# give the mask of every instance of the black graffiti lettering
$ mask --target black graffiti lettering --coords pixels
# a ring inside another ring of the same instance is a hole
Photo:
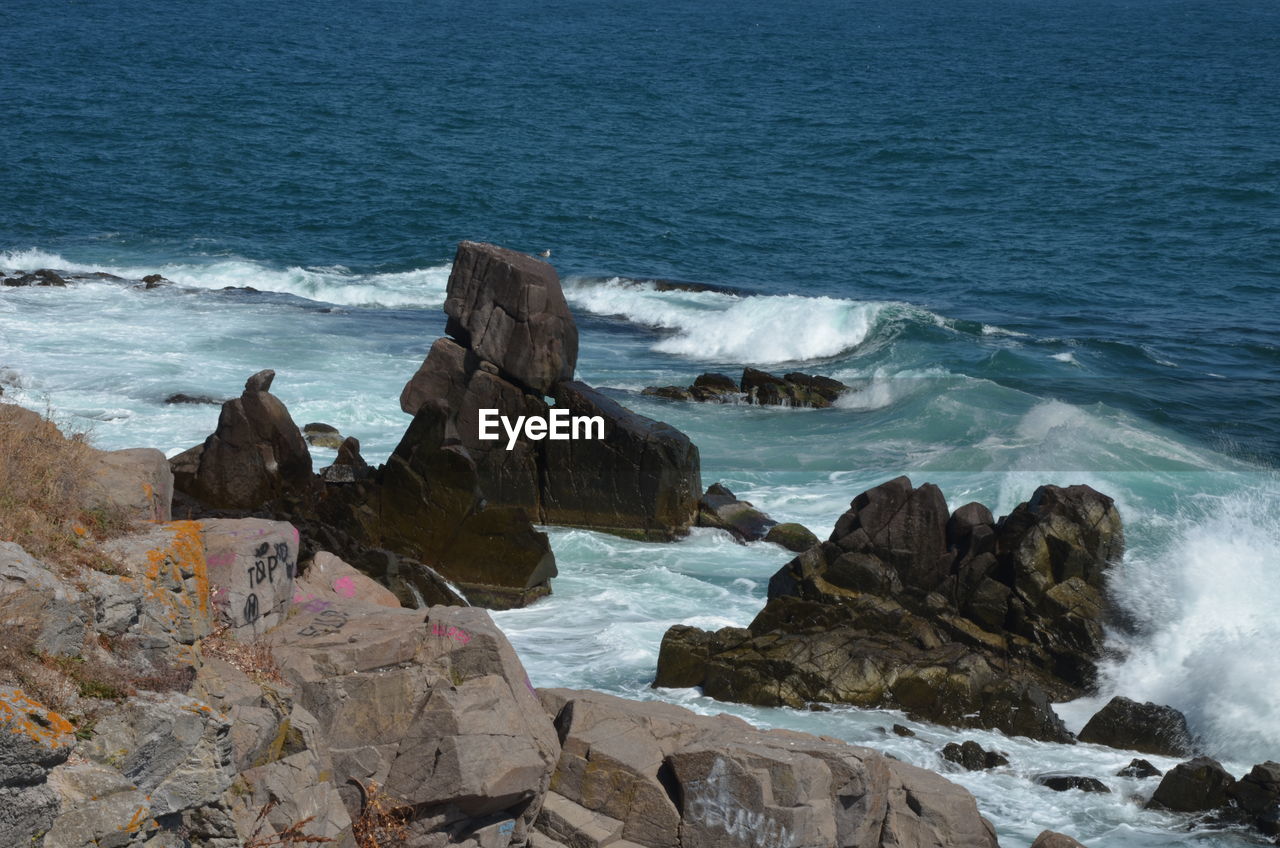
[[[312,623],[298,631],[303,636],[315,636],[333,633],[342,629],[349,619],[343,611],[330,609],[322,612],[316,616]]]
[[[255,551],[255,557],[263,557],[267,555],[270,550],[270,543],[264,542],[259,545]]]
[[[243,616],[245,624],[253,624],[259,619],[260,615],[258,598],[256,594],[250,593],[246,599],[243,609]]]
[[[286,543],[275,543],[275,554],[279,562],[284,564],[287,576],[292,579],[295,575],[294,564],[290,557],[289,545]]]
[[[274,583],[275,573],[278,567],[278,560],[276,556],[272,555],[267,557],[267,576],[269,582]]]

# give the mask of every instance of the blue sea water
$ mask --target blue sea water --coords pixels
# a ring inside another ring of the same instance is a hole
[[[0,77],[0,270],[52,268],[135,277],[159,271],[178,285],[144,292],[107,279],[60,290],[0,290],[0,377],[6,398],[53,411],[111,448],[147,443],[175,453],[213,430],[217,408],[164,406],[173,391],[229,396],[259,367],[277,368],[276,390],[300,421],[327,420],[360,437],[371,460],[385,458],[406,426],[398,391],[444,326],[439,309],[455,242],[474,238],[553,255],[584,334],[580,377],[615,390],[623,403],[684,428],[702,448],[706,483],[720,478],[780,519],[803,521],[823,536],[854,494],[900,472],[939,483],[953,505],[979,498],[1004,513],[1042,482],[1089,482],[1120,501],[1131,549],[1113,590],[1133,630],[1116,630],[1104,691],[1176,704],[1236,772],[1280,752],[1280,659],[1263,649],[1280,610],[1280,485],[1273,470],[1280,449],[1280,5],[1259,0],[953,0],[949,2],[540,2],[203,3],[6,1],[0,8],[6,50]],[[551,601],[499,616],[539,685],[581,685],[725,710],[693,694],[647,691],[660,635],[670,623],[746,624],[784,555],[703,533],[675,546],[639,545],[579,531],[553,532],[562,574]],[[960,775],[1010,845],[1026,845],[1044,826],[1069,830],[1091,845],[1238,844],[1139,809],[1131,798],[1154,787],[1121,785],[1108,798],[1058,796],[1030,785],[1029,774],[1068,765],[1108,776],[1114,751],[997,741],[1016,752],[1012,776]],[[682,406],[639,396],[639,389],[748,365],[837,375],[861,389],[834,411]],[[756,721],[835,733],[938,769],[935,746],[877,737],[877,713],[804,714],[745,710]],[[734,286],[741,294],[656,291],[652,277]]]

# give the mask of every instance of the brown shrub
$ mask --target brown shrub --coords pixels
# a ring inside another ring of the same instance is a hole
[[[353,832],[358,848],[391,848],[404,845],[408,838],[409,808],[382,792],[377,783],[371,782],[366,786],[357,782],[362,794],[362,810],[353,823]]]
[[[258,683],[283,683],[283,676],[269,644],[262,640],[242,643],[230,635],[230,622],[222,621],[210,635],[201,640],[201,650],[204,655],[221,659],[247,675]]]
[[[121,533],[127,528],[122,516],[91,506],[86,499],[87,474],[93,450],[85,432],[64,436],[48,418],[10,404],[0,404],[0,540],[17,542],[31,554],[65,575],[86,567],[114,573],[119,566],[99,548],[98,543]]]
[[[245,842],[243,848],[278,848],[282,846],[309,845],[319,845],[333,843],[332,839],[305,833],[304,828],[313,821],[314,815],[290,824],[282,830],[275,833],[262,834],[263,828],[267,826],[266,818],[279,803],[273,798],[260,810],[254,822],[255,828],[249,840]]]

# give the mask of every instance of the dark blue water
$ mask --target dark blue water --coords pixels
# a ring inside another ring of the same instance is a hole
[[[0,67],[0,251],[37,247],[76,261],[145,264],[237,255],[276,267],[340,265],[363,272],[407,270],[447,262],[458,239],[478,238],[530,250],[551,248],[561,273],[655,275],[745,286],[766,292],[905,301],[972,325],[955,339],[927,327],[907,328],[949,369],[1077,403],[1107,402],[1229,452],[1275,460],[1280,448],[1280,3],[957,0],[953,2],[548,2],[305,2],[272,6],[228,0],[198,4],[7,1],[0,9],[6,48]],[[980,336],[982,323],[1030,334],[1014,348]],[[1046,358],[1071,351],[1071,368]]]

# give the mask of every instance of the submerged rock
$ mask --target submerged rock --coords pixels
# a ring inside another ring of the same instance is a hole
[[[841,395],[851,390],[846,384],[828,377],[793,372],[781,377],[749,367],[744,369],[739,383],[721,373],[703,373],[688,389],[676,386],[650,387],[643,390],[643,394],[674,400],[690,400],[700,402],[735,403],[740,402],[761,405],[825,408],[832,406]]]
[[[968,740],[960,744],[950,742],[942,749],[941,754],[943,759],[957,764],[970,771],[986,770],[1010,764],[1009,759],[1004,754],[994,751],[988,751],[982,748],[980,744],[972,740]]]
[[[1162,777],[1163,773],[1151,763],[1145,759],[1135,758],[1126,766],[1117,772],[1116,776],[1135,778]]]
[[[1049,774],[1047,775],[1039,775],[1034,779],[1037,784],[1058,792],[1073,790],[1077,790],[1088,793],[1097,793],[1110,794],[1111,790],[1106,785],[1096,778],[1085,776],[1065,774]]]
[[[1036,839],[1030,848],[1086,848],[1083,844],[1068,836],[1058,833],[1050,831],[1043,831]]]
[[[1080,741],[1155,755],[1177,757],[1192,754],[1192,738],[1184,715],[1176,709],[1148,702],[1140,704],[1125,697],[1117,696],[1089,720],[1078,736]]]
[[[938,488],[898,478],[857,496],[826,542],[805,550],[771,578],[768,605],[747,628],[707,633],[683,626],[673,627],[662,640],[655,686],[701,686],[710,697],[757,704],[798,706],[817,701],[906,709],[913,717],[953,725],[1000,729],[1011,734],[1069,743],[1073,738],[1051,708],[1051,701],[1081,695],[1101,650],[1102,600],[1098,588],[1109,559],[1123,551],[1122,531],[1112,501],[1087,487],[1043,487],[998,524],[984,507],[971,503],[950,514]]]
[[[67,287],[67,280],[56,272],[49,269],[40,269],[31,274],[20,273],[12,277],[7,277],[0,281],[0,285],[11,287]]]

